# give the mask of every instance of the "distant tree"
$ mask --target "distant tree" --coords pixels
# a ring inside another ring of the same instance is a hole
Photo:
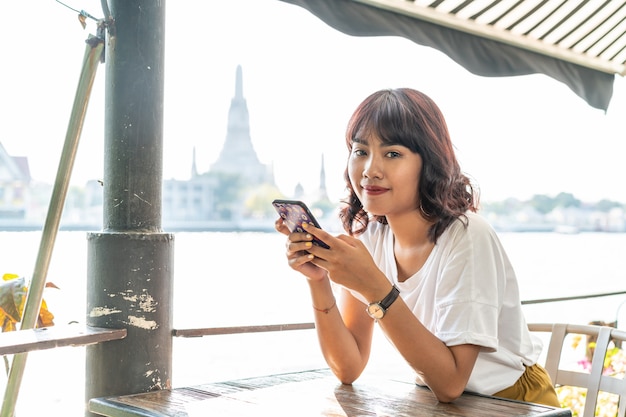
[[[285,197],[276,186],[272,184],[262,184],[253,190],[247,197],[245,202],[246,214],[258,218],[268,218],[277,217],[277,214],[271,204],[274,199],[283,198]]]
[[[506,215],[520,210],[524,205],[524,203],[517,199],[513,198],[509,198],[502,201],[491,202],[485,203],[481,203],[481,211],[489,212],[494,213],[500,215]]]
[[[531,206],[541,214],[546,214],[552,211],[556,206],[555,199],[545,195],[534,195],[529,202]]]
[[[555,197],[554,201],[555,207],[561,207],[565,208],[572,207],[581,207],[581,201],[575,198],[573,194],[569,193],[561,192]]]
[[[327,217],[333,213],[337,208],[337,204],[332,203],[328,198],[318,200],[311,204],[311,209],[317,217],[323,218]]]
[[[594,207],[596,210],[604,212],[608,212],[612,209],[618,207],[623,207],[623,204],[613,201],[605,199],[603,199],[595,204]]]

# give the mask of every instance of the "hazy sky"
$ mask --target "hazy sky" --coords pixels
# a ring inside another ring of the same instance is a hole
[[[234,94],[236,65],[243,66],[243,90],[249,106],[252,142],[262,163],[273,164],[277,182],[283,193],[290,195],[298,181],[310,192],[318,186],[321,154],[325,154],[328,192],[334,200],[342,196],[346,153],[343,137],[346,122],[357,104],[375,90],[392,87],[413,87],[430,95],[444,111],[463,169],[479,184],[483,200],[490,201],[509,197],[528,198],[535,194],[570,192],[587,202],[606,198],[626,202],[626,135],[623,123],[626,117],[626,80],[618,78],[609,112],[593,109],[564,85],[543,75],[491,79],[472,75],[444,55],[401,38],[353,38],[332,29],[305,10],[276,0],[230,0],[222,3],[203,0],[171,0],[167,2],[164,137],[164,178],[186,179],[190,177],[193,147],[197,149],[198,170],[205,173],[216,159],[225,139],[228,107]],[[37,181],[54,182],[88,34],[95,33],[95,23],[90,21],[86,30],[81,28],[75,13],[54,0],[3,1],[0,6],[2,50],[0,73],[0,142],[12,156],[28,156],[32,177]],[[72,178],[74,185],[103,177],[104,65],[100,65]],[[101,18],[100,0],[76,0],[63,2]]]

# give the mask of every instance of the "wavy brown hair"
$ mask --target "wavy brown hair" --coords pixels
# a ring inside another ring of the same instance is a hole
[[[419,183],[419,208],[422,216],[433,223],[429,231],[429,239],[435,243],[444,230],[456,219],[466,222],[465,213],[469,210],[475,212],[478,207],[478,195],[467,176],[463,174],[456,158],[445,119],[438,106],[426,95],[414,89],[403,88],[381,90],[370,95],[357,108],[349,121],[346,132],[346,143],[350,153],[356,136],[376,135],[385,144],[401,144],[422,157],[422,170]],[[366,231],[370,218],[353,190],[346,167],[344,175],[347,186],[348,194],[340,213],[344,229],[351,235],[357,235]],[[371,218],[386,224],[385,216],[373,216]]]

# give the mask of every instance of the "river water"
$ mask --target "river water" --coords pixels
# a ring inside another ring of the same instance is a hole
[[[312,321],[308,290],[303,278],[288,268],[284,259],[284,237],[276,233],[251,233],[184,232],[175,234],[174,299],[174,328],[185,328],[306,322]],[[541,233],[501,233],[500,237],[517,271],[522,300],[573,296],[626,290],[626,234],[585,233],[575,234]],[[313,330],[277,333],[218,336],[190,339],[174,338],[173,386],[181,386],[234,378],[325,366]],[[30,353],[18,405],[18,416],[47,415],[82,416],[83,412],[84,348],[71,347]],[[73,321],[84,322],[85,307],[87,244],[87,232],[58,232],[47,280],[54,283],[61,289],[46,289],[44,296],[57,324]],[[593,320],[613,321],[619,316],[626,316],[626,308],[620,308],[626,296],[615,296],[604,298],[524,306],[528,322],[561,321],[583,323]],[[27,276],[32,274],[41,236],[40,232],[0,232],[1,273],[9,272]],[[381,335],[373,353],[372,361],[383,363],[397,357]]]

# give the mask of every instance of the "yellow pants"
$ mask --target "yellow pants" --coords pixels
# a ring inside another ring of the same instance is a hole
[[[514,385],[492,395],[494,396],[528,402],[536,403],[556,407],[561,407],[557,395],[550,378],[546,370],[541,366],[537,364],[526,368],[525,372],[521,376]]]

